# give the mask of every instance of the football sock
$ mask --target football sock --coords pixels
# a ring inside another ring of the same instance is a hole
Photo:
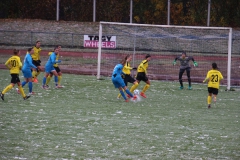
[[[140,84],[136,82],[131,88],[130,90],[131,94],[138,86]]]
[[[29,89],[29,93],[33,92],[32,91],[32,82],[29,82],[28,85]]]
[[[32,71],[32,75],[33,79],[36,78],[37,71]]]
[[[22,87],[24,87],[25,86],[27,82],[25,81],[22,82]]]
[[[46,79],[46,85],[48,85],[51,79],[51,78],[50,74]]]
[[[55,85],[57,86],[58,84],[58,76],[54,76]]]
[[[40,71],[39,71],[37,72],[36,73],[36,78],[40,73]]]
[[[23,86],[18,86],[20,92],[23,98],[26,97],[26,96],[22,87]]]
[[[133,94],[127,89],[126,88],[125,92],[132,97],[133,97]]]
[[[62,76],[58,76],[58,85],[62,84],[61,83]]]
[[[149,84],[146,84],[143,89],[142,92],[145,93],[146,91],[150,86]]]
[[[127,99],[123,91],[121,89],[120,92],[121,94],[124,99],[124,100],[128,100]]]
[[[207,101],[208,104],[211,104],[212,96],[208,96]]]
[[[4,94],[9,91],[9,90],[13,88],[13,86],[14,85],[10,84],[2,91],[2,94]]]
[[[121,97],[121,93],[119,93],[117,97],[118,98],[120,98]]]
[[[45,85],[46,83],[46,77],[44,77],[43,80],[42,85]]]

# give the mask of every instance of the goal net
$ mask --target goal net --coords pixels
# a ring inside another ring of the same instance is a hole
[[[198,67],[194,67],[192,62],[190,62],[191,67],[191,78],[192,82],[202,82],[206,76],[208,70],[210,70],[213,62],[216,62],[220,71],[221,71],[225,79],[220,83],[227,86],[228,90],[232,84],[239,83],[239,74],[232,72],[235,75],[231,75],[231,56],[232,34],[232,28],[222,27],[202,27],[180,26],[158,25],[135,24],[106,22],[100,22],[99,31],[99,43],[98,52],[98,69],[97,76],[98,80],[102,76],[110,76],[115,65],[119,63],[122,58],[127,54],[131,54],[133,58],[131,62],[131,67],[137,67],[144,58],[146,54],[150,54],[152,58],[150,62],[149,61],[148,75],[150,79],[173,81],[178,81],[178,74],[180,65],[178,60],[177,65],[173,66],[173,62],[176,57],[181,55],[184,50],[188,56],[192,56],[197,63],[198,61]],[[183,76],[183,81],[187,83],[187,77],[185,72]],[[136,72],[132,72],[132,74],[136,74]],[[231,77],[237,77],[232,79]]]

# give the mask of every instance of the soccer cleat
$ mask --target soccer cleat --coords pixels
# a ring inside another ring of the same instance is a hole
[[[55,88],[62,88],[64,87],[60,85],[56,85],[58,86],[55,86]]]
[[[145,98],[147,98],[145,94],[142,92],[141,91],[140,95]]]
[[[36,92],[32,92],[27,95],[34,95],[35,93]]]
[[[179,89],[181,90],[185,87],[182,86],[180,86]]]
[[[211,108],[211,105],[209,103],[208,108]]]
[[[132,98],[133,102],[134,101],[138,98],[137,97],[135,94]]]
[[[46,85],[42,85],[42,89],[48,89]]]
[[[33,83],[38,83],[38,79],[36,78],[34,78],[33,81]]]
[[[3,101],[4,99],[4,94],[1,93],[0,96]]]
[[[128,98],[127,100],[126,98],[125,102],[129,102]]]
[[[192,90],[192,87],[190,86],[189,85],[188,90]]]
[[[25,96],[23,99],[25,100],[31,97],[29,96]]]

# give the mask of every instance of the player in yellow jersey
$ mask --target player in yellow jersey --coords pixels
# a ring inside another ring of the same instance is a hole
[[[146,83],[143,89],[140,94],[142,97],[147,98],[145,94],[146,90],[150,87],[150,82],[147,75],[148,63],[151,59],[150,53],[149,55],[148,53],[145,57],[145,61],[144,59],[140,64],[137,69],[137,73],[136,80],[137,82],[131,87],[130,92],[133,92],[138,86],[140,82],[140,81],[144,81]]]
[[[223,77],[220,71],[218,71],[218,68],[216,63],[212,63],[212,69],[208,71],[207,75],[204,81],[203,82],[203,83],[207,81],[208,81],[208,99],[207,97],[208,108],[211,108],[212,94],[213,96],[214,102],[216,102],[216,98],[218,94],[219,86],[220,82],[223,78]]]
[[[34,47],[33,46],[34,53],[31,55],[33,60],[33,64],[37,67],[37,70],[33,70],[32,73],[33,78],[33,82],[38,83],[37,77],[40,73],[41,70],[42,72],[41,65],[40,54],[41,50],[40,45],[41,47],[41,43],[40,41],[36,41],[36,43]]]
[[[14,49],[13,53],[15,54],[7,60],[5,64],[10,70],[11,78],[12,76],[11,81],[11,83],[1,92],[0,96],[3,101],[4,99],[4,94],[14,87],[14,86],[17,82],[18,88],[24,100],[28,99],[31,96],[26,96],[20,82],[19,75],[20,70],[21,70],[22,65],[19,55],[20,57],[20,51],[15,49]]]
[[[54,87],[58,88],[62,88],[64,86],[59,85],[61,84],[62,74],[62,73],[57,62],[56,64],[55,62],[54,67],[58,75],[58,82],[56,86]],[[47,88],[48,86],[48,85],[53,75],[52,71],[49,76],[47,78],[46,83]],[[59,60],[60,53],[59,53],[61,50],[61,46],[59,45],[55,48],[58,48],[58,52],[59,51],[57,55],[56,56],[56,60]],[[54,52],[49,52],[48,54],[49,56]]]
[[[122,73],[123,71],[122,77],[126,86],[128,86],[128,82],[132,83],[134,84],[138,82],[131,76],[131,70],[136,69],[138,69],[134,67],[133,69],[130,65],[130,61],[132,60],[132,57],[129,53],[125,58],[126,62],[124,66],[123,65]],[[117,98],[119,99],[121,96],[121,94],[119,93]]]

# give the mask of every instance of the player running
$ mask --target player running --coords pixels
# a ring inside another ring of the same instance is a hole
[[[142,97],[147,98],[145,94],[146,90],[150,87],[150,82],[147,75],[148,63],[151,59],[150,53],[149,55],[148,53],[145,57],[145,60],[142,61],[138,67],[137,70],[136,83],[133,83],[135,84],[131,87],[130,91],[133,92],[138,86],[140,82],[140,81],[144,81],[146,83],[141,93],[140,94]]]
[[[126,59],[125,59],[123,60],[122,60],[120,64],[117,64],[114,68],[113,72],[112,73],[112,83],[114,84],[115,88],[118,88],[120,92],[120,93],[126,102],[130,101],[126,98],[126,97],[123,90],[124,89],[127,94],[134,100],[138,97],[134,96],[133,95],[128,89],[123,80],[121,76],[123,74],[122,69],[123,69],[123,65],[126,63]]]
[[[26,96],[20,82],[19,75],[20,70],[21,70],[22,65],[19,55],[20,57],[20,51],[15,49],[14,49],[13,53],[15,54],[7,60],[5,64],[10,70],[11,78],[12,76],[11,81],[11,83],[1,92],[0,96],[3,101],[4,99],[4,94],[14,87],[16,83],[17,83],[19,90],[24,100],[28,99],[31,96]]]
[[[31,55],[32,55],[34,51],[33,52],[33,47],[31,48],[29,48],[24,59],[24,64],[22,68],[22,72],[24,76],[25,80],[25,81],[22,82],[22,87],[24,87],[28,82],[29,94],[30,95],[34,94],[34,92],[32,92],[32,86],[33,88],[32,81],[32,75],[31,68],[33,71],[37,70],[37,67],[32,63],[32,59]]]
[[[31,55],[33,60],[33,64],[36,66],[37,66],[38,69],[37,70],[33,70],[32,72],[33,82],[38,83],[37,77],[40,73],[41,70],[42,72],[41,65],[40,54],[41,50],[40,45],[41,47],[41,43],[40,41],[36,41],[36,43],[34,47],[33,46],[34,53]]]
[[[203,83],[207,81],[208,81],[208,93],[209,93],[207,98],[208,108],[211,108],[212,94],[213,96],[214,102],[216,102],[216,98],[218,94],[219,86],[220,82],[223,78],[223,77],[220,71],[218,71],[218,68],[216,63],[212,63],[212,69],[208,71],[207,75],[204,81],[203,82]]]
[[[58,65],[58,63],[54,64],[54,67],[58,75],[58,82],[56,86],[56,88],[62,88],[62,86],[60,85],[62,77],[62,73]],[[47,78],[46,83],[47,88],[48,86],[48,85],[53,75],[52,71],[49,76]],[[60,53],[59,53],[61,50],[61,46],[59,46],[61,45],[57,46],[58,50],[58,54],[56,56],[56,60],[58,60],[60,55]],[[48,54],[49,56],[54,52],[49,52]]]
[[[174,63],[173,61],[173,65],[176,65],[176,61],[179,60],[180,62],[179,78],[180,86],[181,91],[184,87],[183,86],[182,76],[185,70],[186,70],[188,79],[188,85],[189,83],[188,89],[191,90],[192,90],[191,82],[190,73],[191,68],[189,64],[189,61],[192,60],[195,67],[199,66],[198,65],[198,64],[194,59],[193,57],[189,56],[187,58],[186,53],[187,52],[182,52],[182,55],[175,58]]]
[[[56,57],[58,53],[59,49],[57,47],[53,50],[55,51],[50,55],[48,60],[45,66],[45,75],[43,79],[42,86],[43,89],[47,89],[48,87],[46,85],[46,80],[47,78],[50,74],[51,73],[55,76],[55,80],[54,78],[56,86],[58,85],[58,74],[55,69],[54,66],[54,64],[59,63],[61,63],[61,60],[56,60]]]
[[[134,67],[133,69],[130,65],[130,61],[132,60],[132,57],[129,53],[125,58],[126,62],[122,70],[123,74],[122,77],[126,86],[128,86],[128,82],[131,83],[135,84],[136,83],[138,82],[131,76],[131,70],[136,69],[138,69]],[[119,99],[121,96],[121,94],[119,93],[117,98]]]

